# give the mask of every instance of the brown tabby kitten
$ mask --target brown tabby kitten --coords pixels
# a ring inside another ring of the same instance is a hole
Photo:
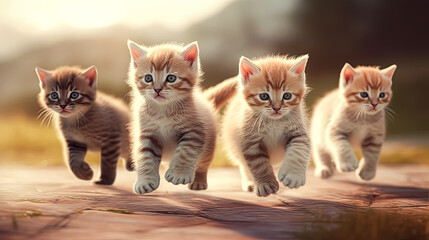
[[[126,160],[126,168],[131,171],[133,167],[129,152],[129,132],[127,128],[130,119],[128,107],[120,100],[96,90],[97,86],[97,69],[93,66],[85,70],[75,67],[61,67],[53,71],[48,71],[38,67],[35,69],[40,82],[39,102],[46,112],[54,117],[60,138],[63,144],[66,159],[71,171],[81,180],[91,180],[94,172],[84,160],[87,150],[101,152],[101,175],[96,184],[110,185],[114,183],[116,175],[117,158],[121,157]]]

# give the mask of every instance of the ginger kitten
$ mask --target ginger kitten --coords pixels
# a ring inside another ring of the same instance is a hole
[[[357,176],[365,181],[375,178],[376,168],[385,136],[385,110],[392,97],[392,77],[396,69],[396,64],[382,70],[377,67],[360,67],[354,68],[346,62],[341,72],[339,83],[339,87],[326,95],[315,107],[312,119],[311,131],[313,150],[313,158],[316,166],[315,174],[323,178],[329,178],[334,172],[334,164],[339,172],[343,172],[356,170]],[[360,146],[362,150],[362,158],[359,164],[352,147]]]
[[[274,174],[272,165],[282,164],[278,174],[279,181],[290,188],[297,188],[305,184],[306,176],[306,170],[310,153],[310,141],[308,137],[305,110],[304,97],[306,93],[305,75],[304,71],[309,57],[306,55],[298,58],[276,57],[269,57],[254,61],[241,57],[239,67],[239,77],[240,86],[237,94],[231,101],[226,110],[223,122],[223,139],[224,145],[231,159],[239,165],[242,179],[242,186],[244,191],[255,191],[258,196],[266,196],[278,192],[279,184]]]
[[[123,157],[126,161],[127,170],[134,170],[130,157],[128,124],[130,117],[128,108],[122,101],[97,90],[97,70],[94,66],[85,70],[75,67],[61,67],[53,71],[48,71],[39,67],[35,68],[40,84],[39,103],[45,109],[45,113],[54,116],[59,136],[63,144],[65,159],[70,169],[77,178],[84,180],[91,180],[94,172],[84,160],[87,150],[101,152],[100,177],[95,183],[109,185],[115,182],[118,157]]]
[[[160,179],[159,172],[159,166],[161,159],[170,160],[170,165],[165,175],[166,180],[174,184],[189,184],[189,188],[193,190],[203,190],[207,188],[207,174],[208,168],[213,158],[216,140],[215,110],[212,103],[201,93],[199,85],[202,73],[200,69],[198,44],[194,42],[184,47],[179,45],[167,44],[150,47],[141,46],[131,41],[127,41],[131,57],[129,76],[129,83],[132,88],[132,108],[134,112],[133,129],[133,154],[135,159],[137,172],[137,179],[134,185],[135,193],[149,193],[158,188]]]

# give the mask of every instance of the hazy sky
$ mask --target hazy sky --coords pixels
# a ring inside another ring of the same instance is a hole
[[[169,28],[179,30],[185,28],[191,24],[200,20],[220,10],[233,0],[133,0],[57,0],[42,0],[38,1],[26,0],[1,0],[0,17],[0,22],[3,24],[12,25],[18,28],[24,28],[28,30],[40,31],[53,29],[58,26],[66,25],[78,28],[83,28],[102,27],[117,23],[123,23],[136,26],[140,26],[152,24],[162,24]]]
[[[142,27],[148,25],[162,25],[173,30],[181,30],[220,11],[233,0],[36,0],[0,0],[0,37],[1,41],[0,48],[0,61],[6,60],[19,54],[39,44],[45,44],[51,41],[56,41],[76,33],[76,30],[96,28],[101,28],[116,24],[123,24],[132,27]]]

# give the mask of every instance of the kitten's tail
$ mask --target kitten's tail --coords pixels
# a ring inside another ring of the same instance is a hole
[[[234,77],[227,79],[218,84],[217,85],[210,88],[205,91],[204,94],[208,100],[212,102],[216,110],[220,109],[220,108],[226,104],[226,102],[236,94],[238,87],[238,82],[237,77]]]

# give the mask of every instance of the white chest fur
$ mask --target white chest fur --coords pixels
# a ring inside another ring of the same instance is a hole
[[[284,130],[285,126],[283,125],[286,123],[278,121],[280,122],[274,122],[269,124],[269,127],[265,127],[264,130],[265,135],[264,137],[264,141],[268,149],[270,157],[270,163],[274,166],[278,165],[284,160],[285,156],[284,141],[283,136],[284,138]]]
[[[160,138],[163,144],[163,148],[162,159],[164,161],[170,161],[176,149],[177,144],[177,140],[176,138],[177,134],[177,130],[174,123],[171,118],[165,117],[161,118],[160,118],[156,121],[155,128],[157,129],[153,129],[159,134],[159,138]]]

